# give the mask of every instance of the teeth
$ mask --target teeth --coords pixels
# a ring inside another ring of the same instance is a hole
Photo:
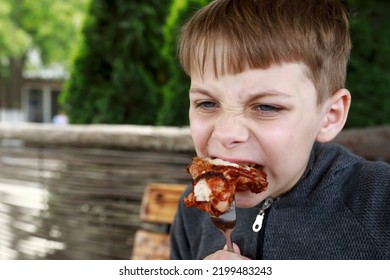
[[[237,167],[240,166],[246,168],[254,168],[258,169],[263,167],[262,166],[255,163],[246,163],[244,162],[240,163],[236,163],[222,160],[218,158],[214,157],[211,157],[207,159],[213,164],[218,165],[229,166],[233,166]]]
[[[259,166],[259,165],[252,163],[248,163],[250,164],[243,164],[240,166],[251,168],[255,168]]]
[[[217,159],[212,159],[208,161],[215,165],[226,166],[233,166],[238,167],[238,164],[231,162],[226,161],[216,158]]]

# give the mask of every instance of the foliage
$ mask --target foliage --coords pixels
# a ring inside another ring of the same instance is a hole
[[[167,66],[160,54],[163,40],[162,30],[169,5],[162,5],[160,0],[137,1],[115,0],[96,0],[91,2],[83,30],[84,40],[76,56],[71,73],[71,78],[67,84],[62,99],[72,123],[112,123],[155,124],[161,100],[161,87],[167,81],[166,70]]]
[[[5,60],[9,56],[18,56],[23,55],[31,44],[31,39],[29,35],[26,31],[19,27],[13,18],[14,18],[13,12],[14,6],[12,1],[1,1],[0,4],[0,59]]]
[[[36,51],[40,54],[44,64],[47,66],[52,63],[61,63],[66,67],[70,53],[78,40],[78,32],[81,19],[84,14],[84,6],[87,0],[70,0],[66,1],[58,0],[0,0],[0,89],[1,93],[0,100],[0,105],[1,109],[12,109],[21,110],[21,96],[23,80],[23,72],[31,67],[27,58],[30,51]]]
[[[353,47],[348,71],[347,88],[351,91],[352,97],[352,102],[347,127],[357,127],[370,126],[384,124],[390,124],[390,36],[389,32],[390,28],[390,21],[387,19],[390,12],[390,2],[383,0],[374,0],[370,1],[360,0],[349,0],[347,3],[351,10],[351,34],[353,42]]]
[[[86,0],[70,0],[66,1],[54,0],[1,0],[0,5],[0,60],[5,61],[10,57],[21,57],[26,55],[27,51],[34,48],[39,50],[45,63],[58,62],[66,63],[67,61],[69,52],[77,41],[77,31],[79,27],[81,19],[84,13],[84,7]]]
[[[168,61],[169,69],[168,67],[169,79],[162,89],[163,97],[163,105],[159,113],[157,124],[168,125],[174,125],[179,126],[188,124],[188,117],[189,99],[188,95],[189,79],[182,70],[176,57],[177,48],[176,41],[180,28],[185,21],[192,13],[209,2],[208,0],[174,0],[164,29],[164,47],[162,50],[162,56]]]
[[[176,39],[179,26],[189,13],[205,4],[205,0],[173,0],[169,3],[154,0],[144,1],[127,1],[121,0],[113,1],[98,0],[92,1],[83,30],[84,40],[75,58],[70,80],[66,85],[62,99],[72,123],[118,123],[172,125],[188,125],[188,93],[189,81],[181,69],[176,58]]]
[[[167,82],[162,88],[163,101],[162,106],[157,117],[157,124],[172,125],[178,125],[187,124],[188,121],[187,112],[181,108],[188,108],[188,96],[186,93],[186,87],[189,82],[181,70],[176,57],[176,46],[175,42],[178,32],[178,22],[181,14],[186,7],[188,3],[187,1],[173,0],[172,5],[163,30],[164,42],[164,46],[161,52],[162,57],[167,61],[169,78]]]

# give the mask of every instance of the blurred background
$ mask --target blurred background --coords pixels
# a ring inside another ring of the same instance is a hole
[[[145,134],[130,125],[158,127],[184,127],[188,125],[188,79],[182,71],[176,59],[176,39],[179,27],[189,15],[210,1],[204,0],[66,0],[0,0],[0,214],[0,259],[125,259],[130,257],[133,231],[143,226],[138,217],[143,188],[148,182],[157,181],[175,183],[190,182],[184,170],[194,152],[190,144],[179,149],[164,145],[168,139],[160,129],[153,144],[144,141]],[[389,137],[390,109],[390,20],[390,2],[386,0],[345,0],[345,4],[350,8],[353,46],[348,72],[347,88],[351,91],[353,100],[346,129],[366,131],[364,135],[351,133],[343,143],[370,159],[388,160],[388,144]],[[89,125],[131,126],[125,131],[113,131],[105,127],[85,133]],[[355,147],[361,142],[371,146]],[[175,135],[180,143],[183,134]],[[49,129],[45,124],[55,124]]]

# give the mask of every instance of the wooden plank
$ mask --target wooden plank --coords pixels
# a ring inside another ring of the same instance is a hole
[[[169,234],[157,232],[152,232],[143,230],[139,230],[135,233],[134,244],[131,259],[136,260],[165,260],[169,259],[170,247]]]
[[[182,193],[187,186],[183,184],[170,184],[152,183],[146,186],[144,194],[142,201],[140,214],[142,221],[149,222],[165,224],[171,224],[174,218],[176,212],[179,199]]]
[[[137,150],[103,149],[94,147],[50,146],[0,146],[0,251],[4,252],[0,258],[21,259],[129,259],[134,241],[134,235],[137,230],[159,231],[162,225],[142,221],[140,217],[140,207],[145,188],[151,182],[186,184],[192,181],[185,168],[192,157],[192,153],[164,152]],[[33,201],[40,209],[32,209],[26,204],[19,201]],[[31,197],[29,191],[42,190],[42,195]],[[51,248],[52,241],[64,245],[60,248]],[[27,192],[18,191],[21,187],[26,188]],[[12,248],[21,248],[12,252]],[[175,208],[178,202],[173,202]]]

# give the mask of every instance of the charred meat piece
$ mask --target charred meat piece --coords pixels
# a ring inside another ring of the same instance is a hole
[[[209,213],[215,216],[220,215],[228,210],[232,201],[233,201],[235,192],[248,191],[255,193],[259,193],[263,191],[267,188],[266,173],[259,167],[248,165],[241,165],[217,159],[194,157],[192,162],[187,169],[194,180],[192,185],[194,190],[183,200],[187,207],[196,207]]]

